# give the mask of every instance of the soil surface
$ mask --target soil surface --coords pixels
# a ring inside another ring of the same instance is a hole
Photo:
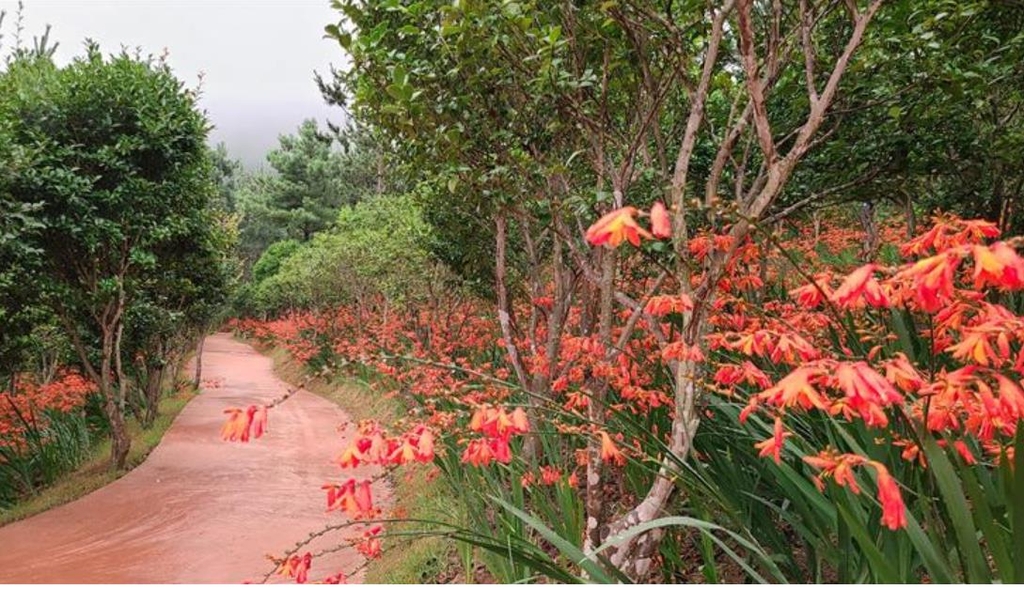
[[[269,430],[262,438],[246,444],[222,442],[219,435],[224,409],[268,402],[286,391],[288,385],[274,376],[271,360],[225,333],[208,337],[203,350],[203,391],[186,406],[146,461],[122,478],[74,502],[0,528],[0,583],[221,583],[258,582],[274,567],[265,554],[281,555],[312,533],[346,520],[338,513],[325,513],[326,497],[320,486],[326,482],[343,480],[342,472],[333,462],[354,430],[346,414],[335,405],[304,390],[269,412]],[[314,559],[309,580],[358,569],[362,558],[353,548],[347,546]],[[313,554],[359,535],[358,528],[333,532],[310,546]],[[373,474],[356,469],[357,477]],[[288,580],[275,575],[271,580]]]

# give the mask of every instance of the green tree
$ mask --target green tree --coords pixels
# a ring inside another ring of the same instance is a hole
[[[384,2],[336,2],[344,20],[326,29],[349,52],[351,68],[340,76],[358,120],[386,132],[396,152],[431,188],[432,206],[456,207],[460,216],[492,225],[478,240],[493,240],[495,291],[507,360],[520,385],[530,391],[524,403],[550,397],[552,374],[528,374],[516,342],[527,339],[530,350],[544,350],[549,364],[555,365],[570,300],[581,309],[581,335],[595,335],[606,350],[621,350],[644,311],[633,286],[637,280],[629,253],[586,247],[582,230],[603,212],[626,206],[645,208],[659,198],[672,210],[673,245],[643,252],[659,261],[646,278],[694,301],[694,309],[682,318],[680,339],[687,346],[703,345],[718,282],[733,247],[757,235],[757,226],[780,200],[799,163],[831,132],[831,112],[845,78],[865,65],[859,49],[885,40],[869,26],[883,7],[883,0],[774,2],[743,0],[704,3],[633,0],[594,3],[486,2]],[[674,415],[657,466],[626,493],[637,500],[611,513],[597,437],[586,440],[588,463],[584,494],[587,527],[583,549],[595,548],[624,530],[649,521],[668,509],[678,488],[675,473],[688,458],[706,396],[698,360],[669,362]],[[653,531],[630,538],[605,553],[611,563],[634,579],[646,577],[664,532]],[[729,246],[697,267],[688,248],[691,239],[704,230],[725,231]],[[589,382],[588,423],[609,424],[607,408],[615,403],[606,380]],[[555,303],[550,312],[533,308],[528,319],[513,317],[512,297],[526,303],[548,289]],[[517,269],[510,245],[518,233],[527,262]],[[544,342],[533,335],[540,320],[548,322]],[[622,316],[632,317],[624,335],[614,335]]]
[[[918,215],[940,209],[1000,223],[1002,228],[1017,231],[1024,225],[1020,196],[1024,183],[1024,91],[1024,11],[1009,3],[981,1],[931,0],[926,2],[896,3],[881,14],[876,25],[877,42],[865,47],[861,65],[838,100],[828,135],[798,173],[775,209],[828,207],[845,202],[891,202],[904,209],[911,231]]]
[[[166,64],[120,55],[104,58],[93,44],[85,55],[60,68],[45,58],[15,58],[0,79],[0,120],[10,135],[23,163],[8,180],[7,190],[15,202],[41,206],[35,217],[42,226],[24,242],[40,252],[41,302],[52,309],[65,328],[87,374],[98,384],[111,429],[113,466],[122,468],[130,445],[123,418],[125,384],[120,352],[128,313],[134,303],[162,288],[178,288],[155,279],[172,264],[186,264],[187,247],[202,239],[196,237],[210,230],[205,210],[214,190],[206,141],[207,123],[195,104],[195,96],[175,78]]]
[[[236,202],[238,186],[242,172],[242,165],[240,161],[231,158],[224,144],[219,142],[210,152],[214,181],[218,189],[211,203],[214,209],[225,212],[234,212],[236,208]]]
[[[314,120],[306,120],[294,135],[280,136],[280,146],[266,155],[272,171],[251,174],[241,181],[237,191],[237,208],[242,215],[241,232],[241,248],[243,256],[252,264],[270,244],[287,238],[307,242],[314,234],[327,228],[334,220],[339,209],[380,191],[377,159],[369,137],[355,128],[321,131]]]
[[[259,312],[272,314],[295,308],[320,309],[343,303],[354,303],[358,310],[368,310],[377,305],[405,305],[429,299],[431,290],[445,274],[427,249],[432,236],[430,226],[425,223],[420,209],[409,195],[397,196],[382,195],[340,210],[334,227],[316,235],[304,245],[289,239],[270,246],[253,269],[255,306]]]

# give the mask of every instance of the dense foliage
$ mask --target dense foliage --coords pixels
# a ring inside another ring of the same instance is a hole
[[[518,582],[1024,582],[1024,282],[1022,190],[1024,186],[1024,12],[1010,4],[982,0],[612,1],[598,3],[334,0],[340,20],[325,29],[347,56],[347,67],[316,79],[328,103],[345,107],[351,119],[325,131],[309,120],[268,155],[269,170],[244,175],[223,149],[207,149],[205,118],[164,64],[123,55],[104,58],[96,49],[60,68],[45,43],[11,55],[0,75],[0,375],[6,380],[0,415],[0,485],[28,493],[77,458],[54,440],[79,437],[94,389],[113,437],[114,463],[124,460],[123,416],[130,411],[151,422],[166,372],[215,319],[233,273],[248,278],[232,299],[238,334],[285,350],[314,374],[348,374],[406,410],[396,422],[364,420],[337,458],[340,476],[322,485],[328,510],[344,520],[327,528],[372,562],[397,543],[432,534],[459,542],[463,578]],[[440,521],[391,512],[372,484],[402,469],[428,469],[463,508]],[[220,436],[228,442],[256,442],[290,393],[269,403],[228,408]],[[305,583],[315,558],[302,544],[275,559],[278,573]],[[240,260],[228,255],[237,236]]]
[[[367,422],[339,465],[435,463],[467,509],[444,525],[445,533],[477,548],[476,557],[498,581],[577,580],[971,581],[1020,579],[1020,474],[1021,375],[1015,366],[1021,260],[1004,231],[1017,229],[1020,84],[1018,11],[988,2],[626,2],[600,3],[336,2],[342,20],[326,28],[348,54],[352,65],[322,84],[329,100],[342,103],[387,146],[392,170],[406,179],[429,227],[426,254],[463,280],[457,295],[399,307],[400,295],[380,287],[363,297],[355,261],[337,251],[306,262],[311,285],[283,281],[276,320],[238,323],[243,333],[284,345],[309,365],[369,369],[379,390],[407,399],[410,419],[395,432]],[[372,525],[380,512],[365,480],[345,475],[326,487],[329,506],[364,524],[359,550],[376,557],[390,530]],[[325,278],[311,271],[347,260],[328,276],[347,276],[318,295],[286,298],[319,288]],[[379,259],[374,285],[408,276]],[[936,209],[959,211],[988,221],[919,217]],[[281,571],[294,575],[309,563],[298,553],[286,555]],[[278,281],[303,259],[299,249],[278,265]],[[839,216],[828,207],[853,201],[864,203]]]
[[[92,433],[110,430],[112,465],[122,467],[130,445],[125,428],[125,413],[132,412],[145,424],[153,423],[167,373],[176,373],[186,353],[214,319],[229,287],[232,235],[228,218],[210,206],[217,189],[210,150],[206,145],[207,122],[196,106],[194,94],[175,78],[165,63],[122,53],[105,58],[94,44],[68,65],[57,66],[45,42],[31,50],[15,48],[0,69],[0,141],[2,222],[0,295],[2,338],[0,404],[5,405],[0,433],[4,467],[28,463],[17,492],[34,492],[39,476],[52,481],[52,469],[31,467],[62,439],[51,432],[72,413],[79,415],[88,404],[101,418]],[[90,440],[74,433],[77,455],[61,468],[73,467]],[[81,391],[98,393],[101,412],[83,399]],[[6,478],[0,482],[5,498],[12,490]]]

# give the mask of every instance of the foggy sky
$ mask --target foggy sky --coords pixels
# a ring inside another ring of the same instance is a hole
[[[323,38],[323,27],[340,19],[326,0],[24,0],[24,21],[23,44],[31,45],[32,37],[42,34],[46,24],[52,24],[51,39],[59,43],[56,59],[61,64],[82,53],[86,37],[98,41],[103,54],[120,52],[122,44],[132,50],[140,46],[144,55],[169,52],[168,62],[179,78],[191,89],[199,85],[199,73],[204,72],[199,103],[213,126],[211,145],[223,140],[233,158],[240,159],[250,168],[265,166],[264,154],[277,145],[277,135],[293,133],[304,118],[338,121],[343,117],[339,108],[326,106],[313,80],[313,70],[329,75],[329,64],[343,65],[344,53],[335,41]],[[3,25],[5,49],[12,45],[17,0],[0,0],[0,9],[9,13]]]

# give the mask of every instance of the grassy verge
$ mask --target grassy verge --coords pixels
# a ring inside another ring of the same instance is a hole
[[[369,562],[365,583],[380,584],[454,582],[461,576],[458,555],[454,541],[438,537],[421,537],[415,539],[395,538],[385,544],[385,549],[380,559]],[[432,465],[403,467],[392,481],[393,509],[397,517],[444,521],[450,521],[462,510],[442,478],[431,476]],[[307,390],[337,404],[355,420],[375,419],[387,426],[404,413],[398,402],[371,391],[367,385],[349,377],[341,376],[329,380],[317,379],[306,386]],[[273,360],[275,373],[286,382],[297,383],[303,379],[303,369],[281,348],[266,351]],[[392,525],[390,531],[394,533],[422,531],[422,524],[415,527]]]
[[[104,439],[93,447],[88,458],[73,472],[63,476],[58,482],[42,490],[36,495],[27,498],[8,509],[0,511],[0,526],[23,519],[77,499],[112,482],[143,462],[149,454],[158,444],[176,416],[197,393],[189,387],[183,391],[167,395],[160,402],[159,415],[150,429],[144,429],[134,419],[127,422],[128,431],[131,438],[131,446],[125,470],[113,471],[109,468],[110,440]]]

